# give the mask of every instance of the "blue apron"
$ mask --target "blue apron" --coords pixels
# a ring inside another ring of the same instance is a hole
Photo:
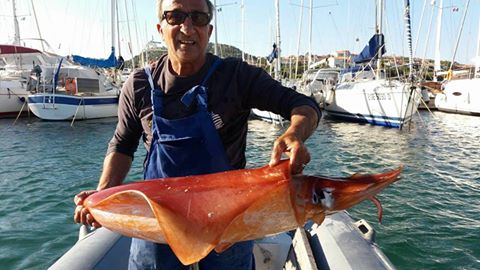
[[[208,99],[205,84],[217,67],[221,64],[221,60],[217,59],[208,71],[201,84],[194,87],[185,93],[181,100],[188,108],[192,102],[197,101],[197,111],[192,115],[184,118],[171,120],[162,117],[164,92],[159,89],[155,89],[149,66],[145,70],[151,89],[151,94],[153,114],[152,119],[152,126],[153,136],[144,174],[144,179],[149,179],[195,175],[224,171],[232,169],[217,131],[213,123],[211,115],[207,110]],[[168,245],[155,243],[139,239],[133,238],[130,250],[129,269],[160,269],[173,270],[190,268],[181,264]],[[199,263],[201,270],[223,269],[248,270],[252,269],[253,259],[252,253],[253,247],[253,241],[247,241],[236,244],[220,254],[213,251]]]

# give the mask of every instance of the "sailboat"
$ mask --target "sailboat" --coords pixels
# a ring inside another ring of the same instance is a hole
[[[44,120],[73,120],[77,120],[101,118],[113,117],[117,117],[119,89],[116,85],[109,81],[103,72],[99,72],[94,68],[108,68],[115,67],[117,63],[114,44],[115,38],[115,29],[116,1],[111,0],[112,28],[112,50],[110,56],[106,59],[94,59],[74,55],[72,58],[73,62],[81,65],[63,65],[64,59],[59,60],[56,67],[53,71],[53,77],[51,81],[52,86],[43,88],[43,90],[28,96],[28,105],[30,110],[38,117]]]
[[[29,94],[27,85],[30,83],[30,72],[33,68],[32,62],[40,63],[40,59],[43,53],[38,50],[26,47],[14,45],[0,45],[0,62],[5,63],[0,71],[0,117],[14,117],[27,111],[26,100]]]
[[[28,96],[28,107],[39,118],[45,120],[79,120],[112,117],[117,117],[119,91],[117,87],[109,82],[104,74],[88,67],[77,65],[69,65],[63,66],[62,58],[53,72],[53,77],[48,86],[40,88],[44,91],[33,93]]]
[[[13,117],[23,113],[27,112],[26,100],[29,93],[28,88],[32,80],[32,71],[38,64],[38,67],[52,64],[52,57],[36,49],[21,46],[20,29],[16,13],[16,1],[12,0],[13,17],[15,38],[12,44],[0,44],[0,62],[2,66],[0,70],[0,117]]]
[[[435,105],[439,111],[463,114],[475,115],[480,116],[480,18],[479,20],[477,43],[477,55],[474,59],[475,63],[475,69],[472,77],[464,79],[454,79],[448,80],[442,83],[442,92],[435,95]],[[452,69],[448,73],[453,74]]]
[[[463,114],[480,116],[480,76],[476,75],[479,77],[470,79],[459,79],[446,81],[442,85],[443,91],[435,96],[435,106],[440,111]]]
[[[413,82],[405,82],[387,79],[385,73],[381,69],[381,57],[386,52],[384,44],[384,36],[382,32],[383,0],[379,0],[377,5],[379,17],[376,26],[376,32],[370,40],[368,44],[358,56],[353,59],[355,63],[361,65],[342,72],[340,83],[333,89],[326,93],[324,110],[327,116],[351,121],[360,122],[389,127],[400,128],[411,119],[419,104],[421,96],[420,91],[413,87]],[[375,60],[377,60],[376,68],[374,65]],[[410,70],[412,73],[412,66]]]

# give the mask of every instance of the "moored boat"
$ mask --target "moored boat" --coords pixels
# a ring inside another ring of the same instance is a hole
[[[118,92],[113,90],[112,93],[108,93],[103,95],[96,95],[92,94],[88,95],[51,94],[47,93],[33,94],[28,96],[28,105],[31,111],[38,117],[44,120],[80,120],[101,118],[116,117],[117,115],[118,103]]]
[[[276,124],[283,125],[283,124],[286,120],[281,116],[277,114],[273,113],[269,111],[265,111],[257,109],[255,109],[255,108],[251,110],[251,116],[257,119]]]
[[[402,82],[384,79],[371,80],[367,79],[362,81],[358,80],[354,82],[344,82],[337,85],[333,93],[327,94],[325,101],[325,110],[328,116],[358,122],[370,123],[370,124],[397,128],[408,122],[416,111],[420,100],[420,95],[416,89],[411,89],[409,84],[402,83]]]
[[[441,111],[463,114],[474,115],[480,115],[480,18],[479,18],[477,42],[477,51],[476,55],[473,59],[475,63],[475,68],[472,75],[469,71],[466,73],[470,75],[468,78],[454,79],[456,71],[452,70],[453,64],[447,73],[447,81],[444,81],[442,85],[442,92],[437,94],[435,98],[435,106]]]
[[[382,32],[383,1],[379,0],[377,5],[378,7],[379,18],[378,22],[375,26],[375,33],[360,54],[352,60],[357,64],[353,69],[344,72],[340,82],[334,90],[329,91],[326,96],[324,109],[327,115],[333,117],[351,121],[362,122],[389,127],[400,128],[411,119],[413,115],[417,110],[421,97],[420,90],[414,86],[413,77],[413,56],[410,52],[410,63],[409,61],[410,74],[408,82],[397,80],[387,78],[384,70],[382,70],[382,64],[381,57],[386,52],[385,47],[384,36]],[[405,1],[405,14],[408,40],[410,41],[409,48],[412,53],[411,42],[410,22],[409,11],[409,1]]]
[[[42,87],[43,91],[28,95],[28,105],[30,110],[39,118],[45,120],[70,120],[74,119],[79,120],[100,118],[117,117],[118,99],[119,91],[117,87],[109,82],[103,74],[89,68],[81,66],[68,66],[61,68],[61,63],[55,74],[51,87]]]
[[[28,97],[28,105],[30,110],[38,117],[44,120],[78,120],[102,118],[113,117],[117,117],[119,88],[115,83],[115,76],[108,78],[104,69],[116,68],[118,63],[115,53],[115,32],[117,1],[111,0],[111,8],[112,42],[111,53],[107,59],[99,59],[72,55],[72,61],[77,64],[62,66],[63,59],[62,58],[53,73],[53,78],[49,81],[52,87],[44,87],[42,91],[38,91]]]
[[[0,118],[9,117],[14,117],[21,113],[25,113],[28,108],[25,101],[28,95],[25,87],[25,83],[19,80],[6,80],[0,79]]]
[[[22,113],[27,112],[28,108],[26,101],[29,93],[36,85],[37,80],[36,75],[55,63],[55,58],[51,55],[32,48],[14,45],[0,45],[0,60],[4,64],[0,72],[0,117],[14,117]]]
[[[440,111],[463,114],[474,115],[480,115],[480,78],[476,78],[472,79],[464,79],[452,80],[444,82],[442,86],[443,92],[436,94],[435,103],[436,108]]]

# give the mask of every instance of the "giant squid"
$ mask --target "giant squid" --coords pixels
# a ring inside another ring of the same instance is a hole
[[[367,199],[373,200],[378,209],[379,220],[382,216],[382,207],[375,195],[399,178],[402,167],[384,173],[367,175],[355,174],[350,177],[342,177],[336,178],[291,174],[288,159],[275,166],[265,166],[260,168],[235,170],[211,174],[140,181],[106,189],[89,196],[83,204],[90,212],[98,223],[111,230],[127,236],[168,244],[182,263],[186,265],[199,261],[213,250],[221,252],[236,242],[255,239],[288,231],[304,225],[309,219],[320,225],[327,215],[349,208]]]

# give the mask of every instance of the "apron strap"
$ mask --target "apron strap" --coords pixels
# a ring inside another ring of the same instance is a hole
[[[147,76],[148,81],[150,85],[151,89],[152,89],[156,88],[154,86],[153,79],[151,73],[151,69],[150,65],[146,65],[144,68],[144,71]]]
[[[193,101],[195,97],[196,97],[198,105],[201,110],[207,110],[208,100],[206,83],[213,73],[222,62],[223,62],[221,58],[217,58],[213,64],[209,69],[201,84],[196,86],[195,86],[184,94],[181,99],[182,103],[186,106],[189,107]]]
[[[152,110],[154,114],[159,113],[162,111],[162,100],[161,95],[162,95],[161,91],[155,91],[155,88],[151,72],[151,66],[147,64],[144,68],[144,71],[147,77],[151,90],[151,98]],[[155,96],[159,96],[159,98],[154,98]]]

